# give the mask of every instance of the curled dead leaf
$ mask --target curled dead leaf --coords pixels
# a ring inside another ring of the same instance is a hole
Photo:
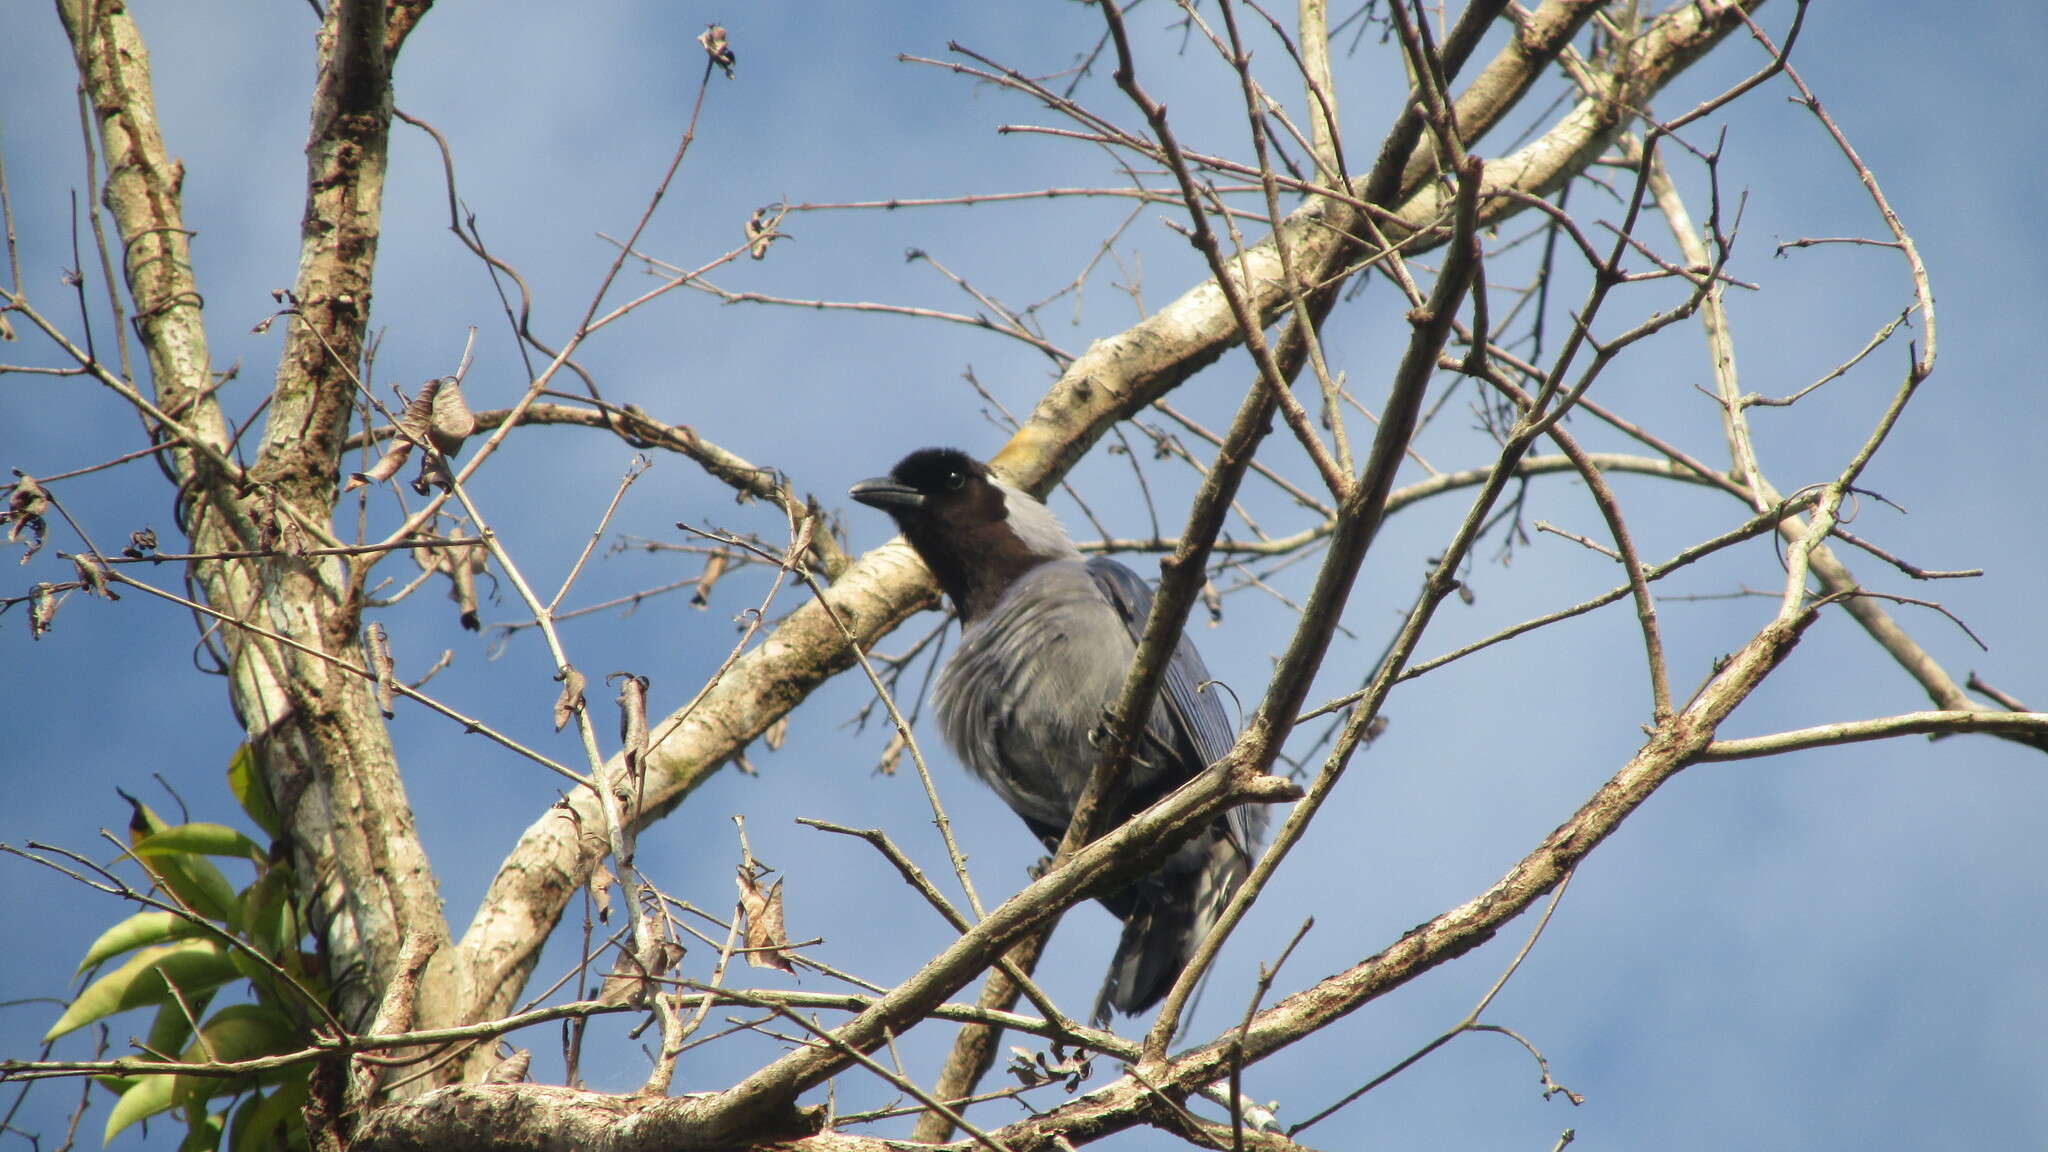
[[[401,439],[393,438],[388,444],[386,450],[368,471],[352,472],[343,488],[344,493],[358,488],[388,480],[398,472],[410,455],[413,445]]]
[[[702,46],[713,63],[721,69],[728,80],[735,78],[736,55],[729,46],[725,29],[719,24],[709,24],[705,32],[697,36],[697,42]]]
[[[30,588],[30,611],[29,618],[32,638],[38,639],[51,630],[51,624],[60,602],[55,596],[55,586],[48,582],[39,582]]]
[[[780,225],[789,210],[785,204],[774,204],[757,208],[750,217],[745,228],[751,258],[758,261],[765,258],[774,240],[785,238],[785,234],[780,231]]]
[[[753,870],[742,864],[737,875],[740,905],[745,921],[743,935],[747,962],[752,966],[773,968],[786,972],[793,972],[787,949],[789,942],[784,926],[782,893],[783,883],[780,878],[763,891]]]
[[[487,1071],[483,1079],[483,1083],[523,1083],[527,1078],[530,1067],[532,1055],[529,1049],[520,1048],[514,1050],[512,1054],[495,1064]]]
[[[646,700],[649,683],[646,677],[623,672],[616,672],[606,679],[619,681],[620,735],[622,751],[628,775],[637,780],[643,765],[649,739],[646,708]]]
[[[685,953],[683,946],[672,940],[654,939],[640,956],[623,947],[618,949],[613,966],[601,985],[597,998],[602,1003],[644,1005],[658,988],[657,979],[665,976],[679,964]]]
[[[611,892],[617,881],[616,877],[607,866],[600,866],[592,872],[588,885],[590,894],[598,909],[598,918],[601,923],[609,923],[609,917],[612,907]]]
[[[452,456],[459,452],[477,424],[453,376],[425,382],[418,395],[406,402],[378,460],[365,472],[351,473],[343,491],[389,480],[404,466],[415,446],[430,445],[443,456]],[[453,481],[447,467],[430,454],[422,459],[421,470],[411,486],[422,495],[432,486],[448,491]]]
[[[406,403],[398,418],[394,429],[388,435],[384,451],[368,471],[351,474],[344,491],[388,480],[394,476],[409,458],[415,445],[425,443],[431,416],[431,397],[423,395]]]
[[[559,732],[585,707],[585,695],[586,678],[572,666],[565,665],[555,676],[556,680],[563,683],[563,688],[554,707],[553,718],[555,730]]]
[[[1050,1053],[1034,1052],[1020,1046],[1011,1046],[1012,1058],[1007,1067],[1008,1071],[1026,1087],[1035,1087],[1064,1081],[1064,1090],[1069,1093],[1075,1092],[1091,1073],[1091,1060],[1084,1050],[1069,1055],[1060,1044],[1054,1044]]]
[[[908,740],[900,730],[893,733],[876,767],[877,774],[894,776],[900,765],[901,759],[908,747]]]
[[[411,549],[415,562],[423,572],[437,572],[447,577],[449,584],[448,597],[458,605],[460,626],[466,630],[477,631],[481,630],[480,605],[477,577],[489,571],[490,555],[487,545],[479,542],[471,544],[449,543]]]
[[[451,376],[427,383],[422,390],[421,398],[429,407],[428,436],[436,450],[451,457],[460,452],[467,438],[476,431],[477,422],[461,391],[459,381]]]
[[[458,604],[460,626],[469,631],[480,631],[480,610],[476,582],[477,575],[487,570],[490,554],[485,546],[479,544],[456,550],[446,561],[445,566],[451,576],[450,597]]]
[[[33,477],[17,469],[13,472],[17,479],[10,492],[5,519],[8,525],[8,539],[10,543],[19,541],[25,532],[29,537],[29,545],[19,561],[24,564],[44,546],[48,527],[43,516],[49,505],[48,494]]]
[[[444,492],[452,492],[454,477],[447,465],[445,456],[423,455],[418,472],[409,486],[418,494],[423,496],[437,488]]]
[[[707,607],[711,592],[730,564],[730,554],[722,549],[711,553],[707,556],[704,568],[698,579],[690,602],[692,606],[701,609]]]
[[[116,602],[121,597],[110,588],[109,578],[110,574],[105,562],[96,555],[88,554],[73,554],[68,557],[72,562],[75,571],[89,595]]]
[[[636,1005],[646,1003],[650,988],[643,967],[630,951],[622,947],[618,950],[613,967],[603,980],[596,997],[598,1002],[609,1005]]]

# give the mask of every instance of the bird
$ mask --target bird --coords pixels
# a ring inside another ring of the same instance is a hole
[[[1132,569],[1109,557],[1085,558],[1046,505],[959,449],[925,448],[906,455],[888,474],[859,482],[849,492],[856,501],[888,513],[950,600],[963,627],[957,647],[934,683],[933,700],[941,732],[970,773],[992,788],[1050,851],[1057,848],[1100,753],[1091,738],[1122,689],[1153,602],[1152,587]],[[1124,925],[1092,1015],[1100,1027],[1114,1011],[1136,1017],[1159,1003],[1248,874],[1265,825],[1264,809],[1240,806],[1223,815],[1127,886],[1098,898]],[[1233,729],[1195,645],[1181,635],[1130,764],[1121,802],[1110,815],[1115,827],[1202,772],[1229,751]]]

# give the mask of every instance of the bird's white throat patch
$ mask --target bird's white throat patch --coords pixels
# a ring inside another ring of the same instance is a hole
[[[1008,525],[1030,553],[1050,559],[1078,559],[1081,555],[1052,511],[1045,505],[1022,490],[992,474],[989,479],[1004,496]]]

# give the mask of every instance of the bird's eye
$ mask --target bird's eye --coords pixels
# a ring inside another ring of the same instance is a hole
[[[958,471],[949,471],[944,478],[945,487],[949,490],[960,490],[965,484],[965,474]]]

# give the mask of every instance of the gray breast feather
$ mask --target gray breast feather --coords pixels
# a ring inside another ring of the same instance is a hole
[[[968,768],[991,787],[1042,836],[1060,836],[1092,768],[1094,751],[1086,736],[1120,686],[1135,649],[1127,630],[1080,561],[1056,561],[1037,566],[1018,580],[991,611],[964,630],[959,647],[936,682],[934,694],[941,729]]]
[[[973,773],[989,785],[1044,838],[1059,838],[1098,755],[1088,736],[1121,689],[1153,598],[1149,585],[1113,559],[1043,563],[1020,578],[990,612],[969,626],[934,689],[939,722],[948,741]],[[1170,662],[1133,768],[1125,816],[1147,806],[1222,756],[1231,743],[1231,726],[1194,646],[1183,636]],[[1254,806],[1235,809],[1224,822],[1239,851],[1248,856],[1261,835],[1264,811]]]

